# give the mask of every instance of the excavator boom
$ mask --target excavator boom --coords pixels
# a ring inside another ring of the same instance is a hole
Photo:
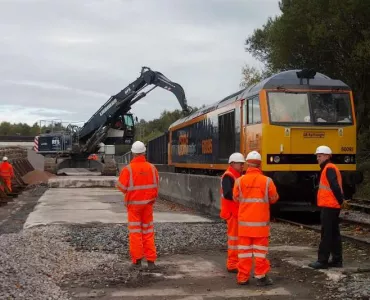
[[[82,127],[69,124],[64,132],[50,132],[37,136],[35,140],[35,148],[36,152],[48,158],[48,170],[56,174],[59,169],[68,168],[80,168],[101,169],[102,174],[111,175],[116,171],[114,168],[115,163],[111,161],[111,168],[105,168],[103,164],[107,165],[107,159],[104,159],[105,163],[101,163],[95,160],[88,160],[88,156],[100,150],[102,143],[111,145],[124,144],[132,144],[134,139],[134,125],[133,116],[129,112],[133,104],[140,100],[156,87],[160,87],[173,93],[176,97],[184,113],[189,112],[184,90],[179,84],[171,81],[160,72],[154,71],[147,67],[143,67],[139,77],[125,88],[115,95],[110,97],[91,117]],[[145,92],[142,90],[151,85],[155,86]],[[109,171],[103,171],[103,169],[109,169]]]
[[[81,129],[79,133],[79,138],[83,140],[90,137],[97,129],[103,125],[107,125],[110,121],[115,120],[118,115],[124,115],[130,110],[132,105],[144,97],[152,90],[158,86],[173,93],[177,98],[184,112],[188,112],[189,110],[184,90],[179,84],[171,81],[159,72],[153,71],[149,68],[143,67],[140,76],[133,82],[124,89],[112,97],[87,121]],[[156,86],[144,94],[144,92],[139,93],[142,89],[152,84]]]

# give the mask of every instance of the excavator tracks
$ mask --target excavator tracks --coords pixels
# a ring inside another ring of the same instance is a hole
[[[81,165],[81,161],[80,164],[75,166],[71,165],[68,167],[75,168],[84,168],[87,170],[93,169],[93,171],[96,171],[101,172],[102,177],[103,176],[117,176],[118,174],[118,168],[116,163],[114,159],[106,159],[104,164],[99,161],[94,161],[94,167],[88,166],[90,165],[88,164],[93,162],[86,160],[86,165]],[[63,169],[62,165],[62,161],[69,160],[69,158],[58,158],[57,163],[54,157],[46,157],[45,160],[44,166],[44,170],[48,172],[53,174],[58,175],[58,170]]]

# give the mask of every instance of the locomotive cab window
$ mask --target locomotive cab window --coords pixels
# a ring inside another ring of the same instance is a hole
[[[310,113],[309,102],[307,93],[296,93],[274,92],[269,92],[268,95],[268,103],[270,114],[270,118],[271,122],[276,123],[297,123],[310,122]]]
[[[311,97],[314,122],[319,123],[334,124],[341,123],[348,124],[352,124],[352,115],[351,104],[349,94],[339,93],[335,94],[327,93],[312,93]]]
[[[248,125],[261,123],[261,119],[260,104],[259,97],[255,97],[250,99],[249,99],[245,102],[244,106],[244,110],[245,122]]]
[[[219,144],[219,157],[222,158],[228,158],[230,154],[231,153],[235,152],[235,112],[234,110],[218,116]]]

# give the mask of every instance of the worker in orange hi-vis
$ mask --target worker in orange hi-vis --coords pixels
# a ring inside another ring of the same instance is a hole
[[[221,178],[221,186],[220,190],[221,198],[221,204],[220,217],[227,222],[227,237],[228,251],[226,265],[228,272],[233,273],[237,273],[238,253],[237,244],[238,246],[238,204],[233,199],[233,189],[235,180],[241,176],[245,162],[244,154],[238,153],[232,153],[229,158],[229,167],[224,173]]]
[[[12,192],[11,180],[14,176],[14,171],[12,166],[9,162],[7,157],[5,156],[4,155],[2,163],[0,163],[0,176],[10,192]],[[0,188],[3,192],[4,190],[4,189],[3,185],[0,184]]]
[[[88,158],[90,160],[98,160],[98,156],[95,154],[90,154]]]
[[[243,285],[248,284],[253,261],[252,260],[252,255],[255,260],[255,270],[254,274],[257,279],[257,285],[270,285],[273,281],[266,276],[270,269],[270,263],[267,258],[270,229],[269,223],[270,219],[270,204],[276,203],[279,198],[276,187],[271,178],[263,175],[260,168],[261,162],[261,156],[257,151],[252,151],[246,156],[247,166],[246,174],[235,181],[233,192],[234,201],[239,202],[238,219],[238,266],[237,283]]]
[[[133,159],[127,166],[122,169],[116,187],[126,195],[124,201],[127,208],[128,214],[129,246],[131,259],[135,268],[141,268],[142,259],[145,257],[148,263],[149,269],[154,269],[157,256],[154,238],[153,211],[153,205],[158,196],[159,178],[158,172],[154,165],[146,161],[145,155],[146,149],[145,145],[140,141],[136,141],[132,146],[131,151],[133,154]]]

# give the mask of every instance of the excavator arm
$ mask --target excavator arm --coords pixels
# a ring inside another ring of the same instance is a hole
[[[115,95],[110,97],[110,98],[84,125],[78,133],[78,141],[81,146],[78,152],[92,153],[98,148],[100,143],[104,141],[108,134],[109,130],[119,117],[123,116],[131,109],[132,105],[147,95],[147,94],[158,86],[173,93],[176,97],[185,113],[189,112],[184,90],[179,84],[171,81],[162,74],[162,73],[154,71],[147,67],[142,67],[141,73],[139,77],[125,88]],[[150,85],[155,85],[151,89],[145,92],[141,90]]]
[[[118,116],[123,115],[129,111],[132,105],[147,95],[147,94],[158,86],[173,93],[177,98],[184,112],[189,112],[184,90],[179,84],[171,81],[162,74],[162,73],[154,71],[147,67],[142,67],[141,73],[139,77],[125,88],[115,95],[111,97],[84,125],[78,133],[78,139],[84,143],[91,144],[91,138],[94,136],[103,135],[107,130],[106,126],[110,127],[117,118]],[[155,86],[146,92],[141,91],[150,84]],[[93,144],[100,144],[96,140]],[[100,137],[99,140],[105,139],[104,137]],[[89,149],[92,145],[87,146]]]

